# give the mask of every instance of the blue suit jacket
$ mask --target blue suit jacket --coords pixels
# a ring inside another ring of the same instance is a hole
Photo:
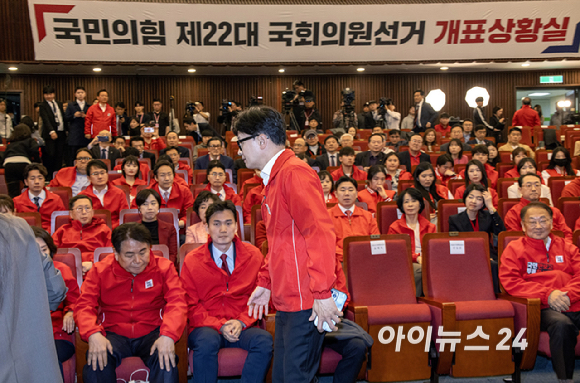
[[[206,170],[208,166],[209,162],[209,154],[200,157],[196,160],[194,169],[197,169]],[[221,155],[220,157],[220,161],[224,166],[227,169],[233,169],[234,162],[232,158],[227,156]]]
[[[65,120],[69,123],[69,127],[68,144],[72,146],[86,146],[92,141],[85,138],[84,130],[85,118],[81,117],[75,117],[74,114],[79,111],[86,113],[89,107],[89,102],[85,101],[85,105],[82,111],[76,100],[73,102],[69,103],[66,111],[64,116]]]

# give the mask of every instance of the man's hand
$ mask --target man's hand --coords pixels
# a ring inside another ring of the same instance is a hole
[[[174,341],[170,338],[166,336],[162,335],[154,342],[149,355],[153,355],[156,349],[158,352],[159,364],[162,371],[165,368],[169,373],[171,370],[170,363],[174,368],[176,367],[175,358],[175,352]]]
[[[185,222],[184,220],[180,220],[179,223],[179,228],[182,229],[185,227]]]
[[[58,139],[58,136],[56,132],[55,131],[51,131],[53,132],[50,132],[50,138],[54,140]]]
[[[429,122],[428,121],[425,125],[426,128],[430,128],[431,127],[431,123]]]
[[[417,263],[420,264],[422,263],[422,256],[418,256],[416,259]]]
[[[95,146],[98,145],[98,136],[95,136],[91,142],[90,143],[91,146]]]
[[[83,273],[86,273],[92,268],[93,264],[92,262],[82,262],[82,269]]]
[[[433,212],[435,213],[430,213],[430,220],[433,220],[437,218],[437,211]]]
[[[87,139],[91,139],[91,135],[89,134],[85,134],[85,138]]]
[[[333,321],[339,323],[341,319],[342,313],[338,310],[334,301],[332,297],[325,299],[315,299],[313,305],[311,318],[310,316],[309,321],[314,321],[317,315],[318,317],[318,323],[317,328],[320,333],[324,332],[323,327],[323,323],[326,322],[332,331],[336,331],[339,329],[331,322]]]
[[[548,300],[548,304],[552,310],[561,312],[569,310],[571,304],[570,299],[567,295],[567,292],[563,292],[559,290],[555,290],[550,293]]]
[[[225,339],[229,342],[232,343],[239,341],[239,337],[243,328],[242,323],[238,320],[233,319],[228,321],[224,324],[220,330]]]
[[[78,111],[74,113],[74,117],[82,117],[82,112],[80,111]]]
[[[270,298],[271,292],[270,290],[259,286],[257,286],[248,300],[247,304],[249,307],[248,315],[257,319],[262,319],[263,314],[266,315],[268,314],[268,306]]]
[[[63,325],[62,330],[68,333],[68,334],[72,334],[74,332],[75,328],[75,323],[73,317],[73,313],[74,312],[70,311],[64,315],[63,320]]]
[[[105,337],[99,332],[98,332],[91,335],[88,340],[89,346],[88,354],[87,359],[87,364],[93,367],[93,371],[96,371],[98,363],[101,371],[106,367],[108,359],[107,351],[112,354],[113,350],[112,346],[109,340]]]

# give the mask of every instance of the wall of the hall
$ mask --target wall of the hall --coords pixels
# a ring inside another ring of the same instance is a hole
[[[207,76],[126,76],[22,75],[11,75],[9,90],[21,90],[23,94],[22,112],[29,115],[33,113],[33,102],[42,101],[42,87],[50,83],[56,87],[58,100],[63,101],[73,99],[75,86],[80,85],[86,87],[90,101],[95,97],[97,89],[105,88],[109,91],[111,104],[122,100],[128,105],[131,114],[134,101],[141,101],[150,106],[153,98],[158,97],[164,101],[164,107],[167,112],[170,96],[174,95],[176,99],[176,116],[182,117],[186,101],[202,100],[213,117],[213,124],[223,98],[234,99],[246,104],[251,96],[263,96],[265,104],[280,108],[282,91],[297,78],[290,76],[225,76],[221,77]],[[439,88],[447,94],[447,103],[443,110],[453,115],[465,118],[473,116],[464,99],[466,91],[474,86],[486,87],[491,95],[490,106],[502,105],[509,119],[519,106],[516,102],[516,86],[539,86],[539,76],[544,75],[564,74],[564,85],[580,85],[580,70],[550,71],[537,71],[523,70],[516,72],[445,73],[428,74],[338,75],[327,76],[317,75],[300,77],[316,94],[318,107],[321,111],[325,126],[329,126],[341,100],[340,91],[345,87],[350,87],[356,91],[356,112],[361,111],[363,102],[383,96],[392,98],[398,110],[405,116],[408,108],[412,103],[412,92],[419,87],[426,91]]]

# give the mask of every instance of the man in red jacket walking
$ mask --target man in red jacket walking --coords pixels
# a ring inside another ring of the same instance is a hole
[[[78,326],[81,338],[89,343],[87,362],[83,370],[83,381],[89,383],[116,383],[116,369],[126,357],[139,356],[150,370],[149,382],[178,383],[177,359],[174,344],[180,337],[185,327],[187,307],[183,288],[172,261],[154,255],[151,250],[152,241],[150,231],[141,224],[129,223],[120,226],[113,231],[114,256],[110,256],[95,264],[88,274],[81,288],[81,294],[74,311],[74,318]]]
[[[531,99],[528,97],[524,97],[522,100],[522,105],[521,109],[516,111],[513,116],[512,121],[512,126],[528,126],[532,127],[537,126],[541,126],[541,123],[539,115],[535,110],[531,108]]]
[[[541,316],[540,329],[549,333],[553,367],[560,382],[572,383],[575,364],[575,348],[580,327],[580,256],[579,249],[565,240],[550,233],[553,227],[553,213],[550,207],[540,202],[531,202],[521,210],[521,218],[526,236],[510,243],[503,252],[499,272],[499,278],[506,291],[511,295],[527,298],[539,298],[541,302]]]
[[[286,133],[284,121],[281,115],[271,107],[261,106],[247,109],[238,115],[234,128],[245,164],[251,169],[260,169],[265,188],[263,193],[262,210],[268,238],[269,250],[265,263],[258,277],[258,285],[248,301],[249,314],[259,318],[267,308],[271,296],[276,310],[276,328],[273,379],[277,382],[311,382],[318,370],[323,339],[323,322],[334,331],[338,330],[333,322],[340,322],[339,313],[332,297],[331,290],[335,280],[335,256],[336,238],[332,221],[326,209],[321,185],[317,175],[308,165],[296,157],[293,151],[285,150]],[[317,328],[311,323],[318,316]]]
[[[237,221],[236,206],[230,201],[218,201],[209,206],[206,212],[206,226],[211,238],[208,244],[202,246],[188,254],[184,262],[181,277],[185,289],[188,306],[188,321],[190,332],[188,340],[189,348],[193,350],[193,382],[217,383],[218,373],[218,353],[221,348],[241,348],[248,352],[242,372],[242,382],[264,382],[272,354],[272,337],[267,331],[254,327],[256,320],[247,313],[247,301],[256,286],[257,275],[263,263],[263,256],[257,248],[250,244],[244,243],[236,235]]]
[[[97,91],[98,103],[91,105],[87,111],[85,122],[85,137],[88,139],[92,139],[98,135],[103,130],[109,131],[113,137],[117,136],[116,121],[116,115],[115,110],[111,106],[107,104],[108,98],[108,92],[104,89]]]

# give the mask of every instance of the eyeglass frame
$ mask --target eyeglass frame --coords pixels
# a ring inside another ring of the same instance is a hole
[[[258,137],[258,134],[254,134],[252,135],[251,135],[242,139],[240,139],[238,138],[237,142],[239,149],[243,151],[242,145],[241,144],[246,141],[248,141],[257,137]]]

